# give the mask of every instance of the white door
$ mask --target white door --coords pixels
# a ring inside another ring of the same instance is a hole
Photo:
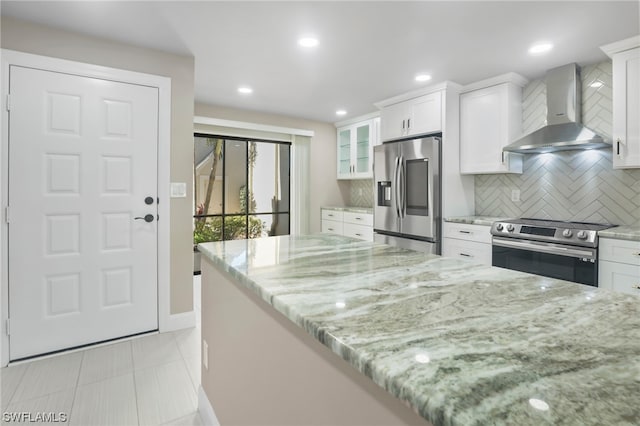
[[[10,354],[11,360],[158,329],[157,265],[157,184],[158,88],[15,66],[10,66],[9,154],[9,286]],[[146,216],[152,221],[134,218]]]

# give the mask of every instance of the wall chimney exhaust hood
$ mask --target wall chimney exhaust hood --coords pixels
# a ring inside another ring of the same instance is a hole
[[[547,95],[547,125],[519,139],[502,149],[504,151],[522,153],[542,153],[566,150],[575,150],[605,148],[611,146],[611,142],[581,124],[581,84],[579,68],[574,62],[554,69],[548,70],[545,78]]]

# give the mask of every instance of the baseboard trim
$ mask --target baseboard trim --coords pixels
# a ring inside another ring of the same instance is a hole
[[[198,409],[203,425],[208,426],[220,426],[220,423],[217,418],[214,411],[212,406],[202,387],[203,386],[199,386],[198,393]]]
[[[170,315],[167,322],[165,326],[160,329],[160,332],[168,332],[188,328],[194,327],[196,324],[196,320],[195,311],[190,311],[177,314]]]

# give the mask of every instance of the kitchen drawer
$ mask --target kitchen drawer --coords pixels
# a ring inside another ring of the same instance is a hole
[[[599,256],[601,260],[607,261],[618,262],[633,265],[640,265],[640,241],[621,240],[605,238],[599,238]]]
[[[343,235],[368,241],[373,241],[373,228],[370,226],[353,224],[344,222]]]
[[[604,261],[599,261],[599,287],[629,294],[640,295],[640,266],[636,265],[631,265],[614,262]]]
[[[444,222],[443,229],[444,238],[451,238],[460,239],[468,241],[472,241],[480,243],[491,244],[490,226]]]
[[[344,214],[343,219],[345,223],[349,223],[356,224],[360,225],[373,226],[373,215],[364,213],[357,213],[345,211]]]
[[[492,246],[489,244],[463,240],[452,238],[443,238],[443,249],[442,256],[465,259],[488,265],[492,265]]]
[[[322,220],[322,232],[325,233],[330,233],[342,235],[343,231],[343,223],[339,221],[329,220]]]
[[[343,221],[343,211],[327,209],[322,209],[322,220],[326,219],[336,221]]]

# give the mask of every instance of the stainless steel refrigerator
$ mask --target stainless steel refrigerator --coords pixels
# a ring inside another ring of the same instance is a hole
[[[374,148],[374,194],[375,198],[374,211],[374,237],[375,241],[435,254],[441,254],[441,181],[440,176],[441,160],[440,139],[436,137],[423,138],[385,143]]]

